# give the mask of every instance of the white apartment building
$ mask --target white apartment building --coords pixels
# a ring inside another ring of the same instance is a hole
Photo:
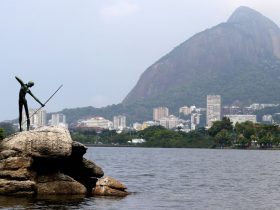
[[[185,115],[188,115],[192,113],[190,112],[192,112],[190,107],[186,106],[181,107],[179,109],[179,113],[181,113]]]
[[[214,121],[222,120],[221,119],[221,96],[219,95],[207,95],[207,108],[206,121],[206,125],[209,129],[211,127]]]
[[[194,114],[191,114],[191,130],[195,130],[198,125],[199,125],[200,121],[200,114],[196,113],[192,113]]]
[[[162,118],[159,121],[161,126],[162,126],[168,129],[177,128],[177,127],[180,123],[179,119],[173,115],[170,115],[170,116]]]
[[[55,113],[57,114],[52,114],[51,119],[51,125],[58,126],[68,127],[67,126],[66,121],[66,117],[65,115],[60,113]]]
[[[92,118],[85,120],[80,121],[79,126],[85,127],[98,128],[107,129],[112,128],[113,124],[110,120],[105,119],[102,117],[92,117]]]
[[[258,122],[257,121],[256,115],[225,115],[225,117],[228,117],[233,124],[235,127],[235,125],[237,122],[240,123],[248,121],[250,121],[254,123]]]
[[[158,121],[162,118],[167,117],[169,114],[169,109],[166,107],[156,107],[158,108],[154,108],[153,111],[153,119],[154,121]]]
[[[45,126],[47,123],[47,112],[45,110],[41,109],[37,111],[36,109],[29,109],[30,124],[30,128],[37,128],[43,126]],[[22,123],[26,123],[27,119],[25,112],[23,112],[22,121]],[[27,126],[23,126],[24,129]]]
[[[266,115],[263,115],[262,117],[262,121],[271,123],[272,121],[273,123],[273,119],[272,115],[268,115],[270,114]]]
[[[124,130],[122,129],[126,128],[126,116],[120,115],[116,116],[114,116],[113,119],[113,125],[114,129]]]
[[[135,123],[133,123],[133,128],[137,131],[143,130],[142,129],[142,124],[137,122]]]

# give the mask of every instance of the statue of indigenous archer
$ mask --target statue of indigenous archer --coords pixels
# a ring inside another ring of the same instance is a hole
[[[30,124],[29,114],[27,101],[25,97],[27,93],[33,97],[42,107],[46,106],[38,100],[32,93],[29,88],[32,88],[30,87],[34,86],[34,82],[31,81],[26,84],[24,84],[24,83],[21,79],[16,76],[17,77],[15,77],[20,84],[21,86],[19,93],[19,121],[20,131],[22,131],[22,109],[24,105],[24,107],[27,120],[27,130],[29,130]]]

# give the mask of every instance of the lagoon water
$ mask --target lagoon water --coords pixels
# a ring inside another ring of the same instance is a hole
[[[132,194],[124,198],[109,198],[105,197],[83,198],[76,197],[42,198],[36,200],[24,198],[0,197],[0,205],[1,209],[83,209],[106,210],[130,210],[134,209],[145,210],[167,210],[172,209],[176,210],[197,209],[280,209],[280,151],[248,150],[180,149],[147,148],[97,147],[90,147],[85,157],[94,161],[103,168],[105,174],[113,177],[124,183]]]

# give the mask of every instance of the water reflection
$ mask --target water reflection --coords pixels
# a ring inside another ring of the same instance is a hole
[[[33,206],[33,197],[29,196],[31,197],[16,196],[18,197],[10,196],[0,196],[0,205],[1,209],[13,209],[17,208],[18,209],[23,208],[21,209],[26,209],[26,207],[30,206],[31,203]]]
[[[52,195],[46,195],[34,197],[30,196],[25,197],[21,196],[0,196],[0,209],[18,209],[16,210],[27,209],[31,210],[38,209],[36,210],[43,209],[57,210],[80,209],[91,209],[95,206],[110,204],[124,199],[120,197],[111,197],[101,196],[91,197],[87,197],[76,195],[65,196],[63,195],[56,196]]]

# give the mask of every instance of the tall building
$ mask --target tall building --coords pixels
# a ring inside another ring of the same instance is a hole
[[[156,107],[158,108],[154,108],[153,111],[153,119],[154,121],[158,121],[162,118],[167,117],[169,115],[169,111],[167,107]]]
[[[169,115],[171,116],[164,117],[159,120],[161,126],[162,126],[168,129],[177,128],[177,127],[180,123],[179,119],[173,115]]]
[[[119,116],[114,116],[113,119],[113,125],[114,129],[116,129],[123,130],[126,126],[126,117],[122,115],[117,115]]]
[[[214,121],[222,120],[221,119],[221,96],[219,95],[207,95],[207,106],[206,123],[206,124],[209,129],[212,125]]]
[[[36,109],[29,109],[30,124],[30,128],[37,128],[41,126],[45,126],[47,123],[47,117],[46,119],[47,114],[45,110],[41,109],[37,111]],[[27,119],[25,112],[23,112],[23,114],[22,123],[26,123]],[[25,127],[24,125],[23,127]]]
[[[202,114],[194,113],[192,114],[191,115],[191,130],[195,130],[196,128],[200,123],[200,115]]]
[[[51,125],[58,126],[62,126],[67,127],[66,121],[66,117],[65,115],[60,113],[55,113],[57,114],[52,114],[51,119]]]

